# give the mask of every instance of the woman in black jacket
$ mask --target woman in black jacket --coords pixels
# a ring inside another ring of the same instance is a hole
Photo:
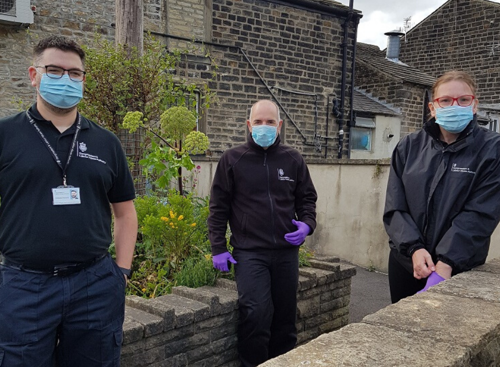
[[[449,71],[437,80],[432,89],[433,99],[429,106],[432,118],[425,124],[422,130],[404,137],[398,144],[393,153],[387,191],[384,215],[384,224],[390,239],[389,278],[392,303],[430,287],[458,273],[469,270],[485,262],[489,248],[490,238],[500,219],[500,135],[477,125],[476,118],[478,103],[475,83],[467,73],[459,71]]]

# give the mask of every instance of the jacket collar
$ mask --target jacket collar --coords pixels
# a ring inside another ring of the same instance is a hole
[[[477,117],[478,116],[474,115],[473,119],[467,126],[459,135],[457,139],[454,143],[448,145],[440,140],[440,130],[439,125],[435,121],[435,117],[426,122],[424,126],[426,133],[432,137],[435,143],[440,145],[440,148],[444,148],[449,151],[458,151],[465,147],[469,145],[473,138],[476,134],[479,128],[477,121]]]
[[[37,108],[37,104],[36,102],[29,108],[28,112],[37,123],[51,124],[51,122],[44,119],[39,112]],[[78,113],[81,117],[81,129],[88,129],[89,127],[89,123],[87,119],[79,114],[79,111]]]
[[[273,151],[277,149],[277,148],[280,144],[280,134],[278,134],[275,141],[271,146],[266,149],[265,149],[256,143],[255,142],[251,134],[252,133],[249,133],[247,142],[250,148],[255,151],[265,153]]]

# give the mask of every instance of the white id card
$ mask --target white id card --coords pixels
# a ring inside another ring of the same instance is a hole
[[[80,193],[80,189],[77,187],[60,187],[52,189],[53,197],[53,205],[72,205],[81,204]]]

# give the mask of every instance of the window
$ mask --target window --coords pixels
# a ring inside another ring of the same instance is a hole
[[[371,151],[372,139],[372,129],[358,128],[351,128],[351,137],[350,135],[351,143],[351,150],[360,150]]]
[[[372,151],[372,146],[373,132],[375,128],[375,121],[371,118],[360,117],[356,117],[355,127],[351,128],[350,136],[351,142],[351,149],[356,150]]]

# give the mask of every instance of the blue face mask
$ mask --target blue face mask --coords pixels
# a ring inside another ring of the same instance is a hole
[[[443,127],[443,129],[451,133],[457,134],[462,132],[473,118],[473,104],[469,105],[471,106],[463,107],[456,105],[440,108],[435,108],[436,116],[436,123]]]
[[[42,74],[39,90],[40,96],[48,103],[56,107],[65,109],[75,107],[83,97],[83,83],[71,80],[67,74],[63,75],[62,78],[54,79],[47,76],[47,74]]]
[[[261,125],[257,126],[252,126],[252,138],[254,139],[255,143],[262,147],[266,148],[270,146],[275,142],[277,134],[277,126]]]

